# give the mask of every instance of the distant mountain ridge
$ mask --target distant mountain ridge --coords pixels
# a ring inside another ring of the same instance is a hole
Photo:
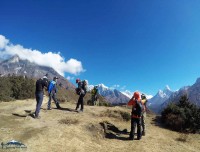
[[[0,72],[1,76],[14,75],[20,75],[29,77],[34,78],[40,78],[44,76],[45,74],[49,74],[48,75],[49,80],[52,80],[54,76],[55,76],[59,77],[58,82],[59,85],[60,83],[63,87],[68,88],[75,88],[75,86],[62,76],[59,74],[52,68],[44,66],[40,66],[27,60],[23,60],[17,55],[16,55],[12,57],[11,58],[0,62]]]
[[[108,102],[109,100],[109,102],[114,105],[121,104],[125,104],[131,99],[129,98],[119,91],[115,89],[113,90],[114,89],[109,89],[108,87],[103,84],[98,84],[97,87],[98,85],[98,90],[99,94],[106,98]],[[89,87],[91,90],[94,86],[95,85],[90,85]]]
[[[169,87],[167,87],[162,91],[163,90],[159,90],[159,91],[153,98],[149,100],[148,105],[149,108],[156,113],[161,113],[162,110],[170,103],[176,103],[180,100],[181,96],[182,96],[186,95],[191,103],[196,104],[194,105],[200,106],[200,78],[197,78],[196,82],[191,86],[185,86],[181,88],[177,91],[174,91],[174,92],[169,89]]]
[[[160,106],[172,95],[173,91],[170,90],[169,86],[166,86],[163,90],[159,90],[157,94],[148,101],[148,105],[149,109],[155,112],[156,113],[158,113],[160,110]]]
[[[128,101],[132,98],[133,94],[133,92],[128,91],[130,90],[120,91],[116,89],[112,89],[108,87],[103,84],[99,84],[95,86],[97,86],[98,86],[99,94],[105,97],[110,103],[115,105],[116,104],[127,104]],[[147,95],[145,94],[147,98],[147,99],[151,99],[152,97],[152,95]],[[90,91],[94,86],[95,85],[90,85],[88,86],[89,88]]]
[[[120,92],[129,98],[132,98],[133,94],[133,93],[128,90],[124,90],[126,91]]]
[[[174,93],[173,93],[171,97],[170,95],[170,98],[165,101],[161,106],[161,109],[165,108],[170,102],[178,102],[181,96],[186,95],[187,95],[187,96],[189,100],[189,101],[198,106],[200,106],[200,78],[197,78],[196,82],[191,86],[187,86],[183,87]]]

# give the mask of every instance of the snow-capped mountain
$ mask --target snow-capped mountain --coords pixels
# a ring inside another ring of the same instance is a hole
[[[195,83],[191,86],[185,86],[181,88],[177,91],[173,92],[168,88],[168,89],[166,88],[163,92],[162,90],[157,93],[159,94],[157,94],[150,100],[148,105],[151,110],[157,113],[161,113],[164,108],[167,107],[168,104],[172,102],[176,103],[179,102],[180,98],[186,94],[189,100],[189,101],[196,105],[200,107],[200,78],[198,78]]]
[[[154,98],[152,97],[154,96],[145,94],[148,100],[151,100],[149,99]]]
[[[172,95],[173,91],[170,90],[169,86],[166,86],[163,90],[159,90],[157,94],[153,97],[150,99],[149,98],[148,105],[149,109],[155,112],[156,113],[158,113],[160,110],[161,105]]]
[[[128,90],[124,90],[126,91],[120,92],[123,94],[129,98],[129,99],[132,98],[133,94],[133,93]]]
[[[95,86],[98,86],[98,90],[99,94],[105,97],[110,103],[115,104],[126,104],[130,99],[131,97],[132,99],[133,93],[134,92],[131,92],[128,90],[122,92],[118,90],[114,89],[112,89],[108,87],[103,84],[99,84]],[[89,90],[92,90],[94,86],[95,85],[90,85],[88,86]],[[145,94],[147,98],[148,99],[152,98],[152,95],[147,95]]]
[[[117,104],[126,104],[129,100],[131,98],[129,98],[123,94],[119,91],[115,89],[113,89],[115,90],[111,89],[103,84],[99,84],[95,86],[98,86],[98,93],[107,99],[107,101],[114,105]],[[87,87],[91,90],[94,86],[95,85],[90,85]]]
[[[131,91],[127,90],[122,92],[120,92],[129,98],[132,98],[134,92],[129,92]],[[146,94],[145,95],[148,100],[152,98],[153,96],[152,95],[148,95],[145,93],[142,94]]]
[[[187,86],[183,87],[171,95],[169,99],[164,102],[161,106],[161,111],[171,102],[178,102],[180,100],[181,96],[186,95],[187,95],[188,98],[190,102],[191,102],[196,105],[200,107],[200,78],[198,78],[195,83],[191,86]]]
[[[158,113],[162,113],[160,112],[171,102],[178,102],[181,97],[181,96],[189,94],[188,93],[189,86],[186,86],[179,89],[179,90],[172,93],[171,96],[160,105]]]
[[[96,85],[98,86],[98,90],[101,95],[105,94],[104,95],[106,96],[108,94],[106,93],[112,90],[110,89],[106,86],[103,84],[98,84],[100,85]]]
[[[52,68],[38,65],[27,60],[23,60],[19,58],[20,57],[16,55],[12,57],[11,58],[0,62],[0,74],[1,76],[14,75],[12,74],[17,75],[26,76],[32,78],[40,78],[44,76],[44,75],[48,73],[48,76],[49,80],[53,80],[51,79],[55,76],[59,77],[58,82],[59,85],[60,83],[63,87],[68,88],[74,88],[76,87],[62,76],[59,74]]]

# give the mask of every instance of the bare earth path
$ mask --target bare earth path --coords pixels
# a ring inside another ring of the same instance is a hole
[[[14,139],[15,140],[20,141],[25,144],[28,148],[23,150],[17,149],[5,150],[7,149],[0,149],[0,151],[17,151],[40,152],[130,152],[134,151],[143,152],[200,152],[200,135],[194,134],[185,135],[165,129],[154,123],[155,116],[151,115],[147,116],[147,135],[143,137],[140,141],[136,140],[132,141],[128,140],[128,134],[130,130],[130,122],[123,121],[120,117],[109,115],[110,110],[114,112],[125,111],[129,111],[128,109],[120,107],[101,107],[85,106],[85,109],[83,113],[78,113],[73,110],[76,105],[68,102],[61,104],[63,110],[53,109],[47,112],[46,108],[47,98],[45,98],[41,110],[41,119],[33,119],[29,114],[35,111],[35,101],[34,99],[12,102],[0,103],[0,142],[7,142]],[[54,103],[51,104],[55,107]]]

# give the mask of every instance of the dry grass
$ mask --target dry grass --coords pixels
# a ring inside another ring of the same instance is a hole
[[[80,121],[76,119],[64,118],[66,119],[62,119],[58,121],[60,124],[73,125],[77,125],[79,122]]]
[[[130,118],[130,113],[126,111],[118,110],[113,110],[107,109],[107,110],[101,113],[100,116],[101,117],[110,117],[115,118],[119,120],[129,121],[131,117]]]
[[[13,139],[22,142],[28,147],[26,151],[31,152],[122,152],[138,151],[147,152],[175,152],[179,151],[184,152],[198,152],[200,148],[200,136],[196,134],[187,134],[187,137],[179,133],[165,129],[153,122],[155,115],[148,115],[147,120],[147,133],[145,137],[143,137],[141,141],[136,140],[132,141],[128,140],[130,129],[130,121],[124,121],[122,112],[130,113],[130,109],[126,111],[126,109],[118,107],[107,107],[85,106],[83,113],[78,113],[73,110],[76,105],[72,102],[67,102],[61,103],[61,107],[67,107],[60,110],[54,109],[50,111],[45,110],[46,106],[47,98],[45,98],[41,111],[41,119],[35,119],[25,114],[32,113],[35,109],[35,100],[19,101],[16,102],[0,103],[0,142],[7,142]],[[51,106],[55,106],[54,102]],[[1,149],[0,149],[0,151],[6,151]]]
[[[189,140],[189,135],[185,133],[181,133],[179,137],[178,136],[177,141],[184,142],[188,142]]]

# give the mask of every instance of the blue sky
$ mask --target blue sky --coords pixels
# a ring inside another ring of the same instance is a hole
[[[175,0],[115,0],[60,0],[56,1],[38,0],[0,0],[0,33],[14,45],[18,44],[28,49],[35,50],[39,50],[42,54],[50,52],[54,54],[58,54],[67,62],[72,58],[82,66],[77,73],[65,70],[65,77],[70,77],[73,84],[76,78],[87,79],[90,84],[97,84],[102,83],[109,87],[115,86],[120,90],[128,90],[132,91],[139,90],[149,94],[155,95],[158,90],[163,88],[168,84],[172,90],[176,90],[185,85],[192,85],[200,75],[200,8],[200,0]],[[69,66],[62,66],[67,68]]]

